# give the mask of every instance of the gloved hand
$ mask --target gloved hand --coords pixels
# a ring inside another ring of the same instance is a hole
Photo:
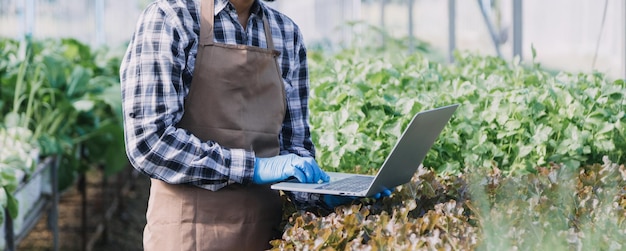
[[[320,169],[314,158],[308,157],[301,157],[294,154],[289,154],[266,158],[256,158],[254,167],[253,182],[257,184],[266,184],[281,181],[289,178],[294,177],[303,183],[316,183],[320,181],[326,182],[330,180],[330,178],[324,171]]]
[[[359,199],[359,197],[351,196],[347,196],[327,195],[323,195],[322,201],[328,206],[332,208],[334,208],[338,206],[347,204]],[[393,191],[394,190],[385,189],[385,190],[372,196],[371,198],[378,199],[390,196]]]

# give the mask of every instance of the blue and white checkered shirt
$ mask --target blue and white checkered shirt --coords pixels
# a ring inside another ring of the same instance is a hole
[[[129,159],[134,167],[150,177],[172,184],[189,184],[215,191],[226,186],[230,182],[245,184],[252,181],[255,153],[241,149],[230,149],[211,141],[203,141],[175,125],[182,119],[184,100],[188,93],[194,69],[198,43],[199,27],[199,0],[158,0],[148,6],[140,17],[134,34],[129,45],[120,70],[122,91],[126,148]],[[239,23],[235,9],[228,0],[215,0],[215,42],[230,44],[241,44],[267,48],[261,15],[266,15],[270,24],[275,47],[282,55],[277,59],[281,69],[287,96],[287,111],[280,136],[281,154],[294,153],[301,156],[314,157],[315,151],[310,136],[308,121],[308,102],[309,82],[305,47],[299,29],[291,19],[258,1],[253,5],[246,31]]]

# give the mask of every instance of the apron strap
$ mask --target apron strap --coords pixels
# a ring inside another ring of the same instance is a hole
[[[265,33],[267,45],[268,45],[268,49],[274,51],[275,49],[273,41],[273,38],[271,34],[271,28],[266,17],[265,13],[263,13],[263,20]]]
[[[200,41],[199,45],[210,45],[214,44],[214,15],[215,11],[214,4],[214,0],[205,0],[200,2],[201,8],[200,15],[201,13],[200,22]],[[205,32],[202,31],[204,28]]]
[[[200,33],[200,45],[214,45],[214,21],[215,15],[214,0],[205,0],[201,2]],[[275,47],[273,42],[273,38],[271,34],[271,28],[264,12],[262,17],[264,28],[267,45],[269,50],[275,51]]]

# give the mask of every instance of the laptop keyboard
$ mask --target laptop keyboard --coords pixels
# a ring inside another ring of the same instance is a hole
[[[356,192],[360,192],[368,188],[373,180],[374,177],[368,176],[355,176],[346,178],[317,187],[316,189],[322,189],[339,191]]]

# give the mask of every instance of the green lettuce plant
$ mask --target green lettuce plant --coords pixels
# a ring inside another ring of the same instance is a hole
[[[582,164],[600,163],[605,155],[617,163],[625,162],[626,85],[623,80],[612,81],[599,73],[591,74],[553,73],[542,69],[537,63],[527,67],[516,62],[510,63],[502,59],[463,53],[457,54],[457,64],[445,65],[430,61],[420,54],[384,56],[355,50],[333,55],[317,54],[312,56],[311,69],[311,119],[312,135],[318,149],[318,159],[325,168],[334,171],[340,170],[373,173],[381,164],[412,115],[425,109],[456,103],[461,105],[425,159],[424,164],[441,172],[460,173],[466,169],[498,167],[505,172],[533,173],[535,167],[553,162],[576,168]]]

